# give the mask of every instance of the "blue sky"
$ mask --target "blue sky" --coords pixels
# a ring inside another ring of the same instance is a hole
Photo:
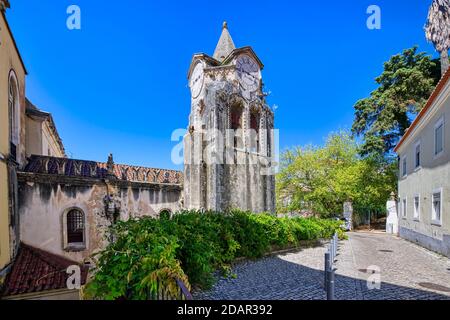
[[[310,143],[320,144],[330,131],[350,128],[353,120],[353,105],[358,99],[366,97],[375,87],[374,79],[382,70],[382,65],[390,56],[414,45],[436,57],[433,47],[426,42],[423,30],[430,0],[258,1],[227,1],[225,6],[222,2],[201,0],[193,1],[162,1],[134,0],[129,2],[104,0],[12,0],[7,16],[29,73],[26,88],[28,98],[40,108],[53,114],[69,157],[106,162],[108,153],[113,152],[116,163],[180,169],[171,162],[171,134],[174,129],[187,127],[190,104],[190,97],[186,78],[192,55],[198,52],[212,54],[221,32],[222,21],[226,20],[236,46],[252,46],[265,65],[263,75],[267,90],[273,92],[267,101],[278,106],[275,116],[276,126],[280,131],[281,149]],[[81,7],[82,29],[71,31],[66,28],[66,9],[71,3]],[[380,6],[382,13],[382,30],[370,30],[366,28],[367,7],[373,4]]]

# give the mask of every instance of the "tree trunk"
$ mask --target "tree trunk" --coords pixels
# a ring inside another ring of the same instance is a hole
[[[449,61],[448,50],[444,50],[444,51],[440,53],[441,64],[441,68],[442,76],[445,74],[449,67]]]

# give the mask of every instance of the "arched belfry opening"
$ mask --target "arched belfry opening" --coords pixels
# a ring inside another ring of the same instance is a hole
[[[233,147],[236,149],[241,149],[244,147],[243,138],[242,133],[243,135],[244,123],[244,108],[241,104],[235,103],[237,104],[233,104],[230,108],[230,129],[233,130]]]
[[[259,138],[260,130],[260,118],[261,118],[259,110],[252,108],[250,112],[250,126],[249,137],[250,151],[254,153],[259,153],[260,151],[260,136]]]

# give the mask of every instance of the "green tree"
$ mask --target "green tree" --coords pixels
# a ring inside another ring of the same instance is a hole
[[[280,212],[295,212],[308,211],[325,217],[342,212],[343,203],[351,199],[356,206],[374,207],[383,208],[389,195],[395,188],[396,175],[394,166],[388,163],[382,156],[373,156],[362,158],[359,154],[360,148],[348,132],[339,132],[329,136],[324,147],[309,146],[296,148],[286,151],[282,156],[282,165],[281,170],[277,177],[277,205]]]
[[[375,81],[379,86],[366,98],[358,101],[355,105],[355,118],[352,129],[352,133],[363,138],[363,144],[360,153],[365,156],[372,154],[391,155],[394,148],[412,122],[412,117],[421,111],[440,78],[440,65],[439,60],[434,60],[427,54],[417,52],[417,46],[391,57],[389,61],[384,64],[384,71]]]

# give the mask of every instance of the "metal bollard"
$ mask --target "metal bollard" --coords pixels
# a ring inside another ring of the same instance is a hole
[[[334,296],[335,288],[335,273],[333,268],[331,268],[331,269],[327,271],[328,274],[327,279],[328,277],[327,294],[327,300],[335,300],[335,294]]]
[[[330,261],[331,263],[330,256],[330,252],[326,252],[328,253],[325,253],[325,257],[324,272],[324,288],[326,292],[328,292],[328,288],[329,282],[328,277],[328,273],[331,268],[330,267]]]

